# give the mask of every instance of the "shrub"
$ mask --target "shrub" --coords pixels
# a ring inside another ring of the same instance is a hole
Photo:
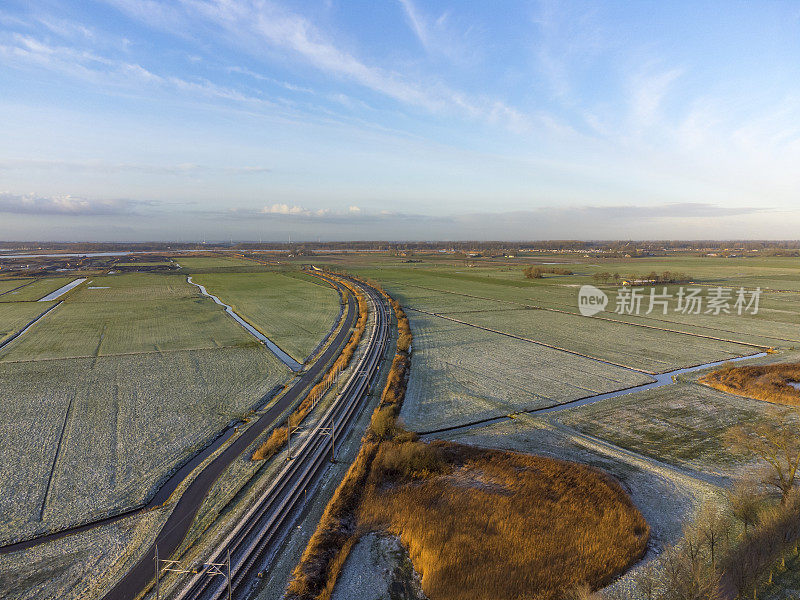
[[[784,364],[759,365],[736,367],[729,364],[703,377],[700,381],[710,386],[727,392],[773,403],[794,406],[800,406],[800,392],[788,383],[800,381],[800,363],[786,363]]]

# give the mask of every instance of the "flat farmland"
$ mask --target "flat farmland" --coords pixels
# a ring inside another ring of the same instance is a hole
[[[236,257],[228,256],[195,256],[187,257],[181,256],[174,259],[183,269],[188,271],[220,268],[239,267],[252,267],[258,264],[253,261]]]
[[[2,295],[7,293],[12,290],[21,286],[29,285],[36,280],[32,279],[5,279],[0,281],[0,299],[2,298],[1,294]]]
[[[636,369],[657,373],[714,361],[725,360],[739,356],[756,353],[758,349],[742,345],[595,319],[546,311],[521,309],[514,311],[492,311],[461,313],[447,313],[447,315],[472,324],[557,346],[576,352]]]
[[[69,297],[59,308],[36,325],[34,329],[2,350],[0,360],[12,361],[151,352],[253,345],[258,343],[210,299],[203,297],[180,275],[127,274],[97,278]]]
[[[259,343],[240,327],[218,306],[209,299],[199,297],[191,299],[144,302],[66,302],[36,325],[34,329],[0,351],[0,361],[36,360],[72,357],[103,356],[128,353],[163,352],[180,350],[255,345]]]
[[[303,362],[328,333],[335,322],[340,310],[340,297],[333,287],[313,277],[299,273],[289,275],[278,272],[259,273],[216,273],[204,274],[193,277],[193,281],[204,285],[210,293],[217,295],[222,301],[231,305],[235,311],[299,362]]]
[[[412,268],[403,273],[399,268],[370,271],[369,275],[383,281],[389,291],[397,296],[405,307],[439,314],[482,327],[537,341],[629,367],[650,372],[663,372],[683,367],[755,353],[760,349],[746,344],[789,348],[800,336],[796,322],[800,313],[800,296],[790,299],[785,293],[780,299],[768,298],[760,314],[753,316],[703,315],[630,316],[604,312],[594,319],[577,314],[578,284],[561,284],[561,276],[530,282],[518,274],[490,270],[487,276],[457,273],[455,269],[429,269]],[[543,307],[552,310],[531,310],[524,307]]]
[[[156,491],[165,477],[230,423],[250,410],[267,392],[290,377],[289,371],[273,354],[260,345],[211,300],[200,296],[180,275],[130,274],[97,278],[81,288],[18,339],[7,345],[0,356],[0,431],[3,441],[0,480],[9,493],[0,500],[0,512],[6,516],[0,528],[0,539],[8,541],[96,519],[142,503]],[[48,307],[46,303],[20,302],[0,306],[0,319],[22,321],[27,315],[10,313],[19,307],[34,307],[37,314]]]
[[[36,301],[53,291],[73,281],[77,277],[56,277],[38,279],[27,285],[17,290],[12,291],[0,296],[0,302]]]
[[[0,534],[4,540],[89,520],[144,502],[158,487],[159,482],[189,454],[203,446],[230,421],[245,414],[266,392],[285,378],[285,371],[271,354],[258,347],[119,356],[104,358],[0,363],[0,429],[5,440],[0,475],[6,489],[16,490],[0,499],[0,509],[5,516]]]
[[[140,301],[144,302],[192,298],[199,297],[195,287],[187,284],[185,276],[176,274],[127,273],[92,278],[70,295],[69,300],[76,302],[121,302]]]
[[[416,430],[428,430],[550,405],[653,381],[649,376],[596,361],[430,316],[408,311],[414,336],[414,355],[408,391],[401,416],[409,428]]]
[[[672,385],[609,399],[599,403],[564,410],[555,415],[558,420],[584,433],[610,442],[615,445],[655,459],[703,473],[733,477],[750,464],[742,456],[732,455],[724,440],[724,433],[734,425],[767,419],[777,425],[791,417],[792,410],[772,406],[760,401],[730,395],[688,381]]]
[[[433,269],[411,268],[372,270],[369,275],[382,281],[394,293],[403,298],[405,305],[433,312],[480,310],[482,301],[489,304],[483,306],[484,310],[499,308],[494,302],[506,303],[506,308],[539,307],[578,314],[577,295],[581,285],[594,282],[585,272],[582,276],[558,276],[535,280],[526,280],[520,269],[509,270],[505,269],[484,268],[466,273],[464,268],[439,268]],[[665,316],[657,310],[649,315],[644,314],[648,307],[649,289],[645,288],[642,315],[615,315],[617,286],[601,286],[609,294],[610,304],[599,317],[667,329],[675,329],[704,336],[719,338],[772,347],[787,348],[800,343],[800,293],[772,292],[762,291],[758,314],[685,315],[671,310]],[[720,280],[713,284],[738,290],[739,282]],[[676,294],[679,286],[667,286],[667,293]],[[704,294],[708,293],[712,284],[703,284]],[[662,286],[656,286],[656,292],[660,293]]]
[[[11,302],[13,303],[0,303],[0,342],[19,331],[39,315],[53,305],[52,303]]]

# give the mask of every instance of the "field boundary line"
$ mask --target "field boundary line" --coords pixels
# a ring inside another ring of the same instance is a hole
[[[524,337],[475,324],[464,321],[438,313],[434,313],[415,308],[408,307],[408,310],[421,313],[440,318],[453,322],[504,336],[556,350],[606,364],[649,375],[657,375],[658,373],[629,366],[624,364],[602,359],[575,351],[529,338]]]
[[[151,354],[166,354],[186,352],[196,352],[239,349],[244,349],[248,346],[232,345],[224,346],[200,347],[192,348],[152,350],[144,351],[103,354],[95,357],[95,355],[79,355],[56,357],[51,357],[2,361],[3,363],[14,364],[32,362],[57,361],[63,360],[84,359],[99,358],[97,359],[111,358],[123,356],[135,356]],[[255,345],[250,347],[255,348],[260,346]],[[273,356],[271,353],[267,353]]]
[[[0,293],[0,296],[2,296],[23,288],[32,284],[39,280],[38,278],[27,282],[15,288],[10,289],[5,291],[5,292]]]
[[[58,301],[57,303],[49,307],[42,312],[21,329],[0,343],[0,349],[2,349],[13,341],[21,336],[31,328],[41,319],[56,308],[61,305],[63,301]],[[22,362],[20,361],[6,361],[9,362]]]
[[[70,420],[75,398],[71,397],[68,404],[61,430],[58,443],[49,474],[43,497],[39,518],[40,522],[43,521],[49,495],[55,470],[57,466],[61,454],[65,433]]]
[[[769,346],[697,333],[627,321],[605,317],[593,316],[586,317],[580,314],[560,309],[496,298],[492,298],[428,287],[415,284],[411,284],[395,281],[394,283],[442,293],[451,294],[476,299],[508,303],[532,310],[539,310],[552,312],[584,318],[603,320],[609,322],[651,329],[719,341],[737,344],[760,349],[768,348]],[[774,339],[789,342],[800,342],[800,340],[794,340],[773,336],[766,336]],[[466,312],[468,311],[452,311],[452,313]]]

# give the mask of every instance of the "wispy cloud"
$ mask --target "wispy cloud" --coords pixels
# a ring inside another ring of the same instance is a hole
[[[267,48],[285,53],[292,58],[312,66],[328,76],[355,83],[407,106],[419,108],[435,113],[444,113],[455,110],[464,117],[480,119],[519,131],[528,126],[526,115],[500,98],[475,97],[452,89],[439,78],[423,81],[415,81],[392,69],[369,64],[343,48],[307,18],[276,3],[267,1],[185,0],[181,3],[183,10],[160,7],[152,12],[129,0],[109,0],[111,4],[151,25],[168,31],[185,30],[199,19],[205,25],[210,24],[224,32],[229,42],[239,47],[248,48],[253,56],[261,56]]]
[[[0,192],[0,212],[31,215],[59,215],[82,216],[117,215],[134,214],[137,208],[145,203],[124,199],[93,200],[69,195],[53,196],[45,196],[33,194],[15,194],[8,192]]]
[[[71,160],[27,159],[0,159],[0,170],[62,170],[98,173],[118,173],[125,172],[176,175],[196,175],[210,173],[222,173],[228,175],[264,174],[273,171],[269,167],[245,165],[241,166],[214,166],[191,163],[184,163],[169,165],[161,165],[142,163],[117,163],[100,160],[85,160],[81,161]]]

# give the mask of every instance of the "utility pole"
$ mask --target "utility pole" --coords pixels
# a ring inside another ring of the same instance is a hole
[[[325,435],[330,435],[331,439],[331,462],[334,463],[336,462],[335,457],[335,420],[333,416],[331,418],[331,423],[329,427],[320,428],[319,432]]]
[[[156,600],[160,600],[160,563],[159,558],[158,547],[156,544],[155,551],[155,563],[156,585],[155,584],[156,591]]]
[[[301,428],[298,426],[291,427],[291,421],[287,418],[287,455],[286,462],[292,460],[291,447],[291,437],[292,433],[299,431]]]
[[[226,578],[227,588],[227,596],[228,600],[232,600],[232,579],[230,549],[227,549],[226,558],[225,562],[220,563],[206,562],[199,568],[181,568],[179,561],[173,560],[159,560],[157,546],[156,548],[155,558],[156,566],[156,600],[161,600],[160,595],[160,575],[162,571],[167,572],[173,572],[181,574],[199,574],[211,577],[220,575]]]

